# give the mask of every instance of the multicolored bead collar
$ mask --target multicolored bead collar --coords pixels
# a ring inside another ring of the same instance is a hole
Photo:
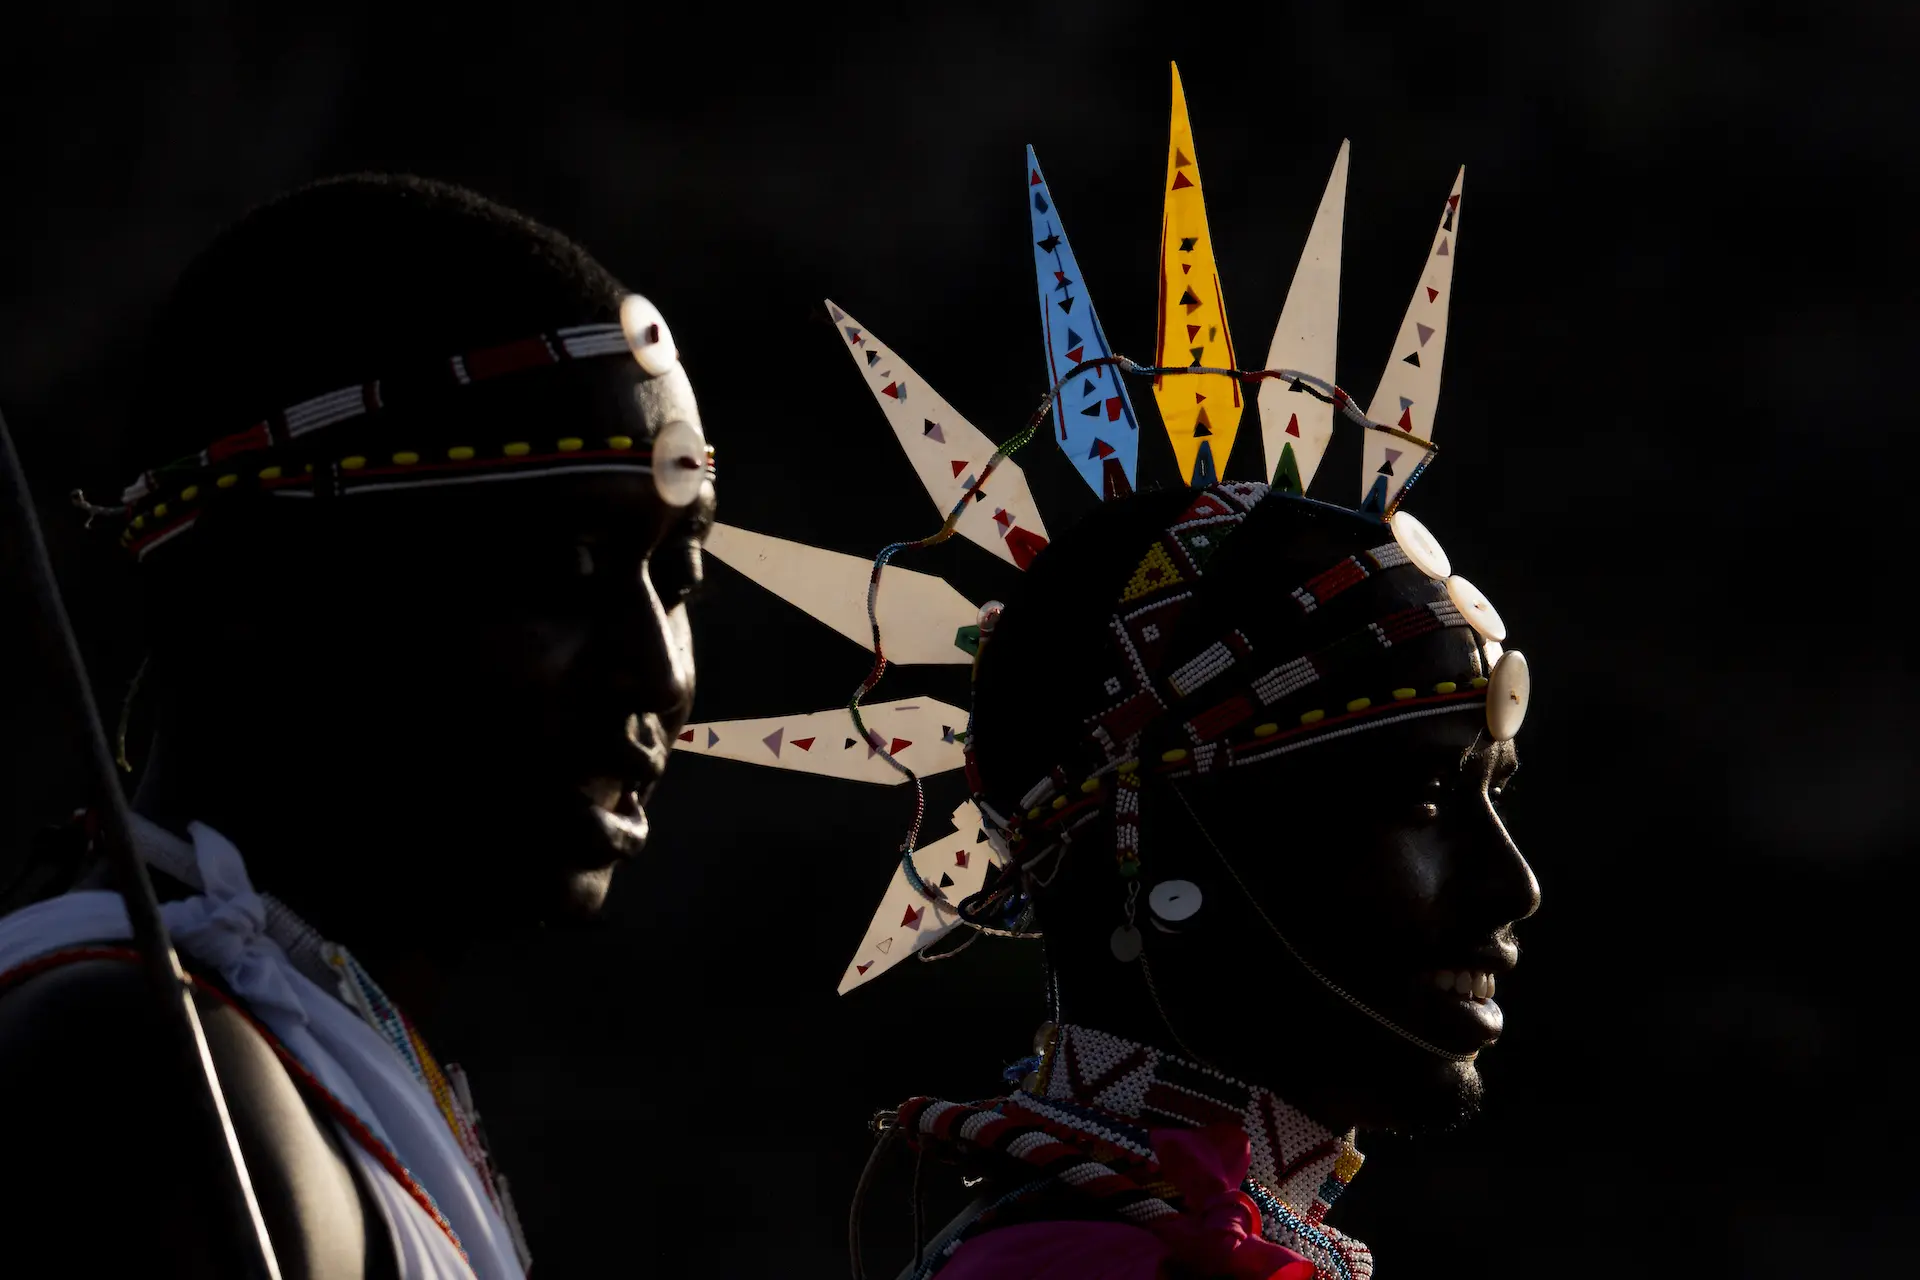
[[[256,492],[281,497],[331,497],[409,489],[437,488],[569,473],[624,472],[650,475],[669,506],[687,506],[713,474],[713,456],[698,425],[680,420],[665,423],[650,442],[623,435],[480,440],[439,445],[396,439],[376,451],[329,449],[317,432],[397,406],[426,405],[476,385],[535,370],[610,357],[630,357],[651,379],[678,367],[678,349],[657,307],[636,294],[622,301],[620,323],[576,326],[456,354],[407,376],[356,383],[287,407],[241,431],[222,437],[198,452],[143,474],[124,490],[119,506],[96,506],[76,492],[74,503],[90,515],[123,521],[119,541],[138,561],[190,530],[210,503],[233,493]]]
[[[1020,1186],[951,1238],[920,1274],[936,1272],[967,1241],[1016,1213],[1021,1202],[1053,1194],[1093,1201],[1121,1220],[1146,1225],[1182,1212],[1179,1195],[1164,1176],[1153,1146],[1153,1131],[1228,1126],[1245,1134],[1251,1156],[1242,1190],[1258,1209],[1262,1237],[1312,1259],[1318,1275],[1348,1280],[1368,1280],[1374,1267],[1368,1247],[1325,1225],[1324,1218],[1364,1162],[1351,1133],[1336,1134],[1268,1091],[1125,1038],[1086,1028],[1064,1025],[1042,1030],[1042,1065],[1021,1090],[990,1103],[959,1104],[928,1098],[914,1098],[898,1109],[897,1122],[913,1141],[987,1150],[1029,1166],[1043,1177]]]

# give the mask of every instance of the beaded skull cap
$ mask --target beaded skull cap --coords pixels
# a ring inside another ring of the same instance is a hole
[[[996,446],[868,328],[829,299],[826,313],[943,521],[931,536],[887,545],[869,565],[837,553],[722,525],[708,546],[715,556],[872,651],[870,673],[844,709],[687,726],[677,749],[829,776],[914,784],[916,814],[887,893],[839,987],[863,984],[959,925],[1018,919],[1017,874],[982,888],[987,862],[1011,870],[1110,805],[1123,842],[1137,808],[1141,770],[1180,776],[1260,761],[1410,717],[1481,708],[1496,739],[1517,733],[1531,689],[1523,656],[1502,650],[1506,628],[1485,596],[1454,572],[1438,541],[1399,506],[1436,451],[1431,439],[1445,343],[1464,169],[1455,175],[1387,366],[1365,410],[1334,381],[1340,254],[1348,148],[1342,143],[1268,349],[1267,369],[1239,369],[1210,239],[1192,130],[1176,69],[1166,162],[1154,361],[1142,365],[1117,352],[1104,332],[1037,157],[1028,149],[1024,174],[1049,389],[1023,430]],[[1022,571],[1047,549],[1050,536],[1025,475],[1010,457],[1044,427],[1083,481],[1105,501],[1126,497],[1138,488],[1138,414],[1124,378],[1147,377],[1191,502],[1146,548],[1114,607],[1107,697],[1052,769],[1003,814],[980,791],[965,714],[930,698],[864,706],[890,662],[976,663],[1001,613],[997,602],[976,609],[940,579],[888,567],[897,554],[961,536]],[[1348,511],[1383,523],[1379,544],[1276,587],[1301,613],[1313,613],[1372,576],[1408,574],[1428,583],[1425,601],[1361,620],[1327,646],[1295,653],[1235,630],[1173,649],[1174,626],[1214,557],[1263,502],[1307,502],[1338,418],[1363,428],[1362,474]],[[1449,627],[1470,636],[1471,666],[1445,679],[1336,688],[1344,652],[1385,649]],[[947,835],[923,843],[921,777],[965,766],[972,786]],[[1251,391],[1256,390],[1268,483],[1220,483]],[[1143,743],[1170,740],[1143,759]]]

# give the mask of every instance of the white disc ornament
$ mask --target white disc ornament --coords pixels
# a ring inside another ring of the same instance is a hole
[[[1486,711],[1489,729],[1495,741],[1504,742],[1514,738],[1524,719],[1530,698],[1530,674],[1526,659],[1520,651],[1504,652],[1495,668],[1488,684]]]
[[[1500,616],[1482,592],[1466,579],[1453,574],[1444,581],[1450,599],[1466,620],[1479,634],[1489,640],[1498,642],[1506,639],[1506,630]]]
[[[1157,883],[1149,893],[1149,906],[1156,920],[1171,924],[1187,921],[1200,910],[1204,898],[1198,886],[1192,882],[1181,880],[1170,880]]]
[[[620,322],[629,347],[638,363],[649,375],[657,377],[670,371],[678,362],[679,354],[671,332],[657,307],[644,297],[630,293],[623,298],[620,309]]]
[[[1493,671],[1497,666],[1504,652],[1503,646],[1499,641],[1488,640],[1483,638],[1481,647],[1484,654],[1484,674],[1490,677]]]
[[[1414,567],[1435,581],[1444,581],[1451,576],[1450,558],[1425,525],[1403,510],[1397,510],[1388,517],[1387,522],[1396,542]]]
[[[1129,963],[1138,958],[1143,949],[1144,939],[1138,928],[1132,925],[1123,925],[1116,929],[1110,938],[1110,947],[1115,958],[1123,963]]]
[[[693,502],[700,492],[707,470],[706,442],[700,428],[683,420],[673,420],[664,425],[654,439],[651,467],[655,485],[663,501],[673,508],[685,507]]]

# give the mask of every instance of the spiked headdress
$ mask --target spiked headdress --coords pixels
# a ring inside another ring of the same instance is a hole
[[[1112,817],[1120,874],[1138,872],[1137,816],[1142,773],[1184,777],[1271,758],[1382,725],[1460,710],[1481,710],[1496,741],[1516,733],[1531,693],[1525,658],[1501,648],[1507,633],[1498,615],[1401,503],[1431,458],[1464,170],[1456,175],[1386,370],[1364,412],[1335,382],[1340,247],[1349,147],[1342,143],[1261,371],[1238,368],[1205,214],[1197,155],[1176,68],[1161,241],[1156,352],[1151,366],[1118,355],[1101,325],[1050,190],[1030,147],[1025,176],[1050,389],[1025,429],[997,447],[848,310],[828,300],[827,313],[944,521],[933,536],[886,546],[872,562],[722,525],[708,547],[721,560],[873,652],[873,667],[848,706],[801,715],[690,725],[679,749],[839,778],[914,784],[917,813],[887,891],[839,986],[845,993],[961,925],[1005,933],[1024,919],[1024,875],[1098,813]],[[1003,606],[976,608],[942,579],[888,566],[896,554],[960,535],[1024,571],[1048,545],[1048,531],[1013,453],[1044,428],[1093,492],[1109,502],[1137,489],[1139,426],[1125,377],[1147,377],[1191,501],[1143,548],[1112,603],[1106,654],[1086,656],[1105,678],[1080,707],[1077,736],[1023,789],[991,796],[982,780],[968,711],[926,698],[863,706],[888,663],[978,663]],[[1193,605],[1223,548],[1268,505],[1298,504],[1328,515],[1347,541],[1321,565],[1304,546],[1267,593],[1286,600],[1273,626],[1229,625],[1215,635],[1211,613]],[[1342,673],[1374,672],[1382,652],[1449,628],[1469,638],[1465,670],[1365,673],[1366,689],[1341,687]],[[1364,429],[1363,473],[1341,510],[1308,497],[1338,418]],[[953,811],[950,833],[922,842],[920,777],[965,767],[972,795]],[[1235,445],[1248,389],[1256,387],[1268,483],[1222,483],[1219,478]]]

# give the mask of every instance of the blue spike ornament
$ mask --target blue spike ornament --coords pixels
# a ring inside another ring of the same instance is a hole
[[[1113,355],[1097,317],[1031,146],[1027,149],[1029,207],[1032,223],[1041,318],[1050,385],[1059,384],[1080,362]],[[1094,492],[1109,500],[1132,492],[1137,470],[1138,422],[1119,373],[1109,365],[1083,372],[1061,387],[1052,411],[1052,437]]]

